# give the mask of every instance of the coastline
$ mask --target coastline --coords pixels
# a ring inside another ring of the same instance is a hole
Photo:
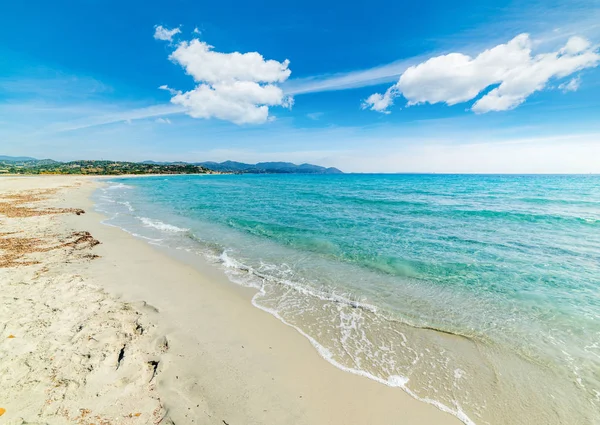
[[[122,399],[138,402],[138,406],[124,403],[119,414],[125,418],[106,423],[178,423],[253,424],[276,423],[313,424],[381,424],[388,423],[459,424],[458,419],[410,396],[401,390],[337,369],[321,358],[309,341],[291,328],[251,304],[252,290],[235,285],[216,269],[186,265],[118,228],[102,224],[103,216],[95,212],[90,196],[98,185],[98,177],[64,176],[47,176],[34,178],[6,177],[0,179],[1,192],[30,188],[72,185],[38,204],[85,209],[86,214],[60,214],[40,218],[48,227],[48,232],[60,230],[63,234],[86,231],[102,243],[90,249],[100,258],[78,262],[23,266],[0,269],[11,280],[25,280],[28,284],[37,269],[48,266],[49,274],[70,273],[82,278],[80,295],[104,290],[111,306],[105,313],[126,305],[134,323],[143,323],[148,332],[129,339],[119,361],[122,341],[112,335],[109,347],[114,349],[110,365],[118,365],[120,387],[111,382],[95,383],[110,389]],[[6,389],[1,407],[7,409],[3,418],[17,423],[20,416],[26,421],[41,420],[34,408],[17,412],[19,403],[32,396]],[[96,397],[95,403],[79,406],[115,418],[114,407],[103,397]],[[20,340],[27,341],[31,335],[23,334],[18,338],[2,341],[0,349],[11,364],[25,360],[13,358],[8,344]],[[84,314],[89,304],[79,302],[73,314]],[[31,233],[37,229],[15,222],[10,225]],[[140,372],[137,368],[157,361],[156,374],[149,368]],[[62,423],[56,415],[44,415],[43,420],[53,423]],[[74,375],[82,382],[90,382],[83,369]],[[44,337],[51,340],[59,325],[55,323]],[[62,403],[73,406],[84,400],[64,399]],[[94,423],[89,415],[80,423]],[[37,294],[41,299],[48,294],[41,289]],[[64,296],[59,292],[53,292],[54,300]],[[123,338],[132,331],[122,330]],[[156,384],[147,385],[149,376]],[[36,355],[35,349],[24,357]],[[146,405],[138,401],[149,399]]]

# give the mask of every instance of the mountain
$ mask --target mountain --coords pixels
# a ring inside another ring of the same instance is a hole
[[[208,161],[195,163],[180,162],[163,162],[148,160],[136,163],[132,163],[116,161],[73,161],[68,163],[64,163],[48,159],[39,160],[31,157],[18,157],[4,156],[0,155],[0,162],[8,167],[33,168],[44,167],[48,170],[52,167],[57,170],[67,167],[77,168],[82,167],[86,169],[89,167],[103,169],[110,163],[121,164],[118,168],[128,169],[132,171],[138,171],[152,169],[151,167],[163,167],[155,169],[174,171],[175,170],[187,170],[187,167],[203,167],[208,170],[219,172],[238,173],[248,173],[259,174],[263,173],[312,174],[342,174],[342,171],[333,167],[328,168],[316,165],[305,163],[298,165],[288,162],[263,162],[255,164],[250,164],[233,161],[226,161],[221,163]],[[137,167],[133,164],[138,164],[145,167]],[[191,168],[186,172],[190,172]]]
[[[156,165],[189,165],[189,163],[180,161],[172,162],[164,162],[148,160],[143,161],[139,162],[139,164]],[[198,164],[194,164],[192,165],[196,165]]]
[[[152,174],[211,174],[216,173],[201,166],[189,164],[149,164],[130,162],[97,160],[86,160],[66,162],[58,162],[50,160],[44,160],[36,161],[19,162],[11,161],[4,162],[0,161],[0,173],[5,174],[59,174],[92,175],[122,175],[131,174],[135,175]]]
[[[0,155],[0,161],[15,162],[38,161],[36,160],[38,159],[31,157],[17,157]]]
[[[59,162],[49,159],[44,159],[40,160],[35,158],[29,157],[16,157],[0,155],[0,163],[5,167],[13,167],[28,168],[32,168],[40,166],[46,166],[55,164],[59,164]]]
[[[210,161],[207,162],[195,163],[195,165],[200,165],[213,170],[218,171],[241,172],[258,172],[254,165],[248,164],[232,161],[227,161],[219,163]]]
[[[221,163],[213,162],[205,162],[195,163],[195,165],[199,165],[215,171],[222,171],[248,173],[289,173],[312,174],[340,174],[343,172],[338,169],[333,167],[328,168],[311,164],[304,164],[298,165],[287,162],[263,162],[255,164],[249,164],[232,161],[226,161]]]

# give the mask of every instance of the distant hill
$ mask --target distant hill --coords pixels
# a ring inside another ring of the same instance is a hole
[[[145,174],[209,174],[218,173],[201,166],[189,164],[147,164],[131,162],[111,161],[84,161],[58,162],[50,160],[39,160],[21,162],[17,161],[4,161],[0,160],[0,173],[7,174],[60,174],[93,175],[119,175],[132,174],[136,175]]]
[[[0,161],[15,162],[38,161],[37,160],[36,158],[28,157],[17,157],[0,155]]]
[[[140,164],[159,165],[189,165],[189,163],[184,162],[180,161],[176,162],[164,162],[148,160],[144,160],[146,161],[139,162]]]
[[[333,167],[328,168],[311,164],[304,164],[298,165],[287,162],[263,162],[255,164],[250,164],[232,161],[226,161],[221,163],[213,162],[205,162],[195,163],[195,165],[200,165],[204,167],[215,171],[228,172],[255,173],[290,173],[313,174],[342,174],[342,171]]]
[[[160,162],[149,160],[138,162],[110,161],[81,161],[61,162],[48,159],[39,160],[31,157],[16,157],[0,155],[1,172],[24,173],[32,174],[45,173],[84,174],[120,174],[129,173],[133,174],[160,173],[200,173],[207,172],[230,173],[246,173],[259,174],[263,173],[308,174],[342,174],[340,170],[332,167],[328,168],[306,163],[298,165],[288,162],[263,162],[255,164],[250,164],[232,161],[219,162],[200,162],[196,163],[178,162]]]

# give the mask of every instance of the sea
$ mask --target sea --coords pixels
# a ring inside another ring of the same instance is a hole
[[[94,194],[96,209],[107,217],[104,223],[118,227],[149,243],[176,252],[183,251],[224,271],[232,282],[257,290],[251,302],[307,337],[321,356],[334,366],[393,387],[460,418],[465,424],[600,424],[600,175],[375,175],[363,174],[319,175],[265,174],[261,175],[181,175],[112,179]]]

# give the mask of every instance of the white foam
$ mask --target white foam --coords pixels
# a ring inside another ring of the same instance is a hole
[[[227,251],[223,251],[219,257],[219,259],[221,263],[224,267],[238,269],[244,270],[245,267],[239,262],[231,258],[227,253]]]
[[[119,204],[126,206],[127,208],[130,212],[134,212],[135,210],[132,206],[128,201],[125,201],[121,202],[116,202]]]
[[[278,311],[259,304],[259,299],[265,295],[264,286],[246,279],[241,279],[241,271],[247,272],[248,275],[258,278],[264,282],[271,281],[277,278],[268,275],[263,275],[252,268],[232,258],[224,251],[219,257],[220,263],[227,269],[226,274],[234,283],[255,288],[259,290],[252,299],[252,305],[272,315],[285,324],[291,327],[308,339],[321,356],[332,365],[344,371],[365,377],[391,387],[396,387],[401,389],[417,400],[430,404],[445,412],[453,415],[467,425],[476,425],[460,407],[456,402],[454,410],[438,401],[419,396],[407,387],[409,380],[406,376],[390,375],[387,380],[360,369],[344,366],[335,359],[332,352],[300,328],[288,322],[280,315]],[[334,294],[328,294],[316,291],[288,280],[278,278],[277,282],[292,288],[305,295],[309,295],[327,301],[342,303],[377,313],[375,307],[371,305],[354,301],[348,298]]]
[[[129,234],[135,237],[146,240],[150,243],[156,245],[160,245],[160,242],[164,241],[163,240],[163,239],[152,238],[141,235],[114,224],[107,222],[110,220],[115,217],[111,217],[101,221],[101,225],[102,224],[120,229]]]
[[[348,296],[343,294],[338,294],[333,291],[329,292],[320,291],[316,289],[305,286],[291,280],[281,278],[265,274],[232,258],[224,251],[219,258],[220,262],[227,268],[235,272],[238,270],[248,273],[262,280],[271,282],[276,281],[276,283],[284,285],[304,295],[317,298],[323,301],[327,301],[344,304],[356,308],[364,309],[373,313],[377,313],[377,308],[373,305],[352,299],[352,296]],[[278,268],[275,266],[270,266],[266,269],[273,269]]]
[[[465,373],[462,369],[458,368],[457,367],[454,371],[454,376],[456,380],[458,380],[462,379],[465,374]]]
[[[409,381],[409,379],[405,377],[397,375],[392,375],[388,377],[388,385],[394,387],[405,387],[405,386]]]
[[[182,228],[172,225],[168,224],[158,220],[153,220],[149,218],[145,217],[136,217],[145,225],[143,226],[154,228],[162,231],[169,232],[185,232],[190,230],[186,228]]]
[[[117,183],[117,184],[109,186],[106,190],[110,190],[125,189],[131,189],[134,187],[121,183]]]
[[[476,425],[458,405],[453,409],[435,400],[421,397],[416,394],[405,385],[410,381],[406,377],[395,375],[389,376],[387,380],[383,379],[363,370],[356,369],[344,366],[335,360],[330,350],[323,346],[312,337],[296,326],[289,323],[275,310],[260,305],[256,300],[260,295],[264,295],[264,291],[260,290],[252,299],[252,304],[256,307],[271,314],[283,323],[291,327],[308,339],[322,357],[332,365],[344,371],[371,379],[388,386],[400,388],[417,400],[430,404],[445,412],[453,415],[467,425]]]

